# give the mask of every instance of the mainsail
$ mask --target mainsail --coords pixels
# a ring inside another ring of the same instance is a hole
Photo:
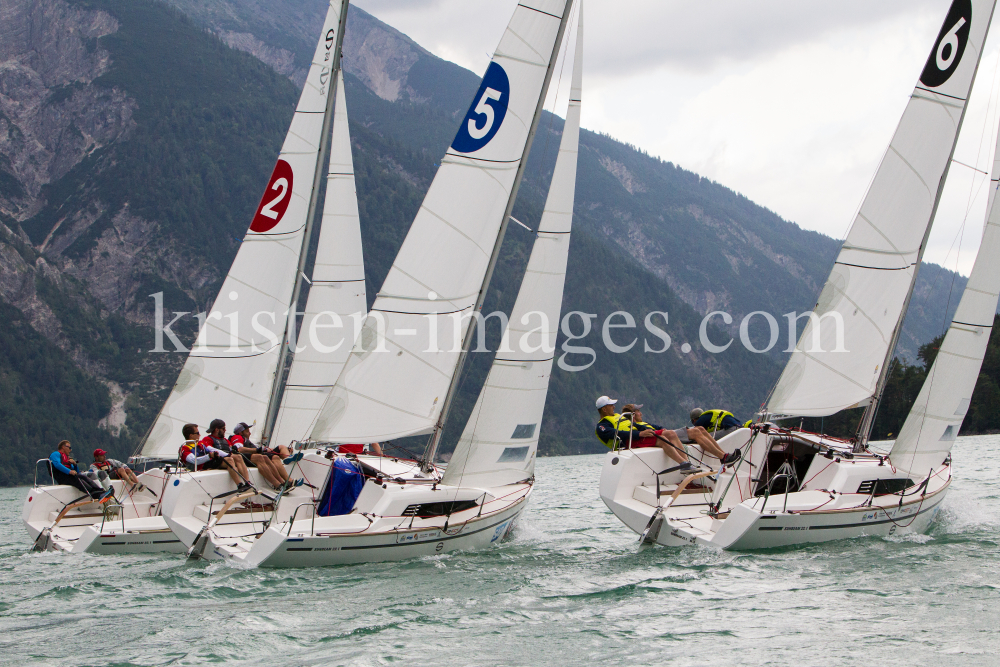
[[[884,365],[894,347],[952,157],[996,0],[954,0],[896,131],[813,311],[819,317],[810,319],[768,401],[766,411],[771,414],[821,416],[868,403],[877,390],[884,372]]]
[[[483,389],[442,479],[442,484],[489,487],[515,483],[532,477],[540,430],[553,362],[567,265],[575,192],[580,123],[582,80],[583,13],[581,5],[569,104],[558,154],[545,206],[523,280],[506,330]]]
[[[367,308],[361,232],[342,70],[338,71],[334,119],[325,200],[310,289],[292,363],[270,443],[281,444],[303,439],[309,434],[317,415],[347,359],[354,340],[354,332],[365,316]]]
[[[186,422],[205,424],[214,417],[245,421],[264,420],[272,392],[276,367],[282,351],[282,341],[309,221],[322,172],[319,164],[331,110],[332,68],[339,51],[347,5],[346,0],[331,0],[317,48],[297,107],[279,157],[252,222],[212,308],[201,325],[199,336],[170,394],[153,425],[140,453],[145,456],[173,456],[183,441],[181,429]]]
[[[891,450],[890,458],[895,466],[919,476],[926,476],[931,469],[940,465],[949,453],[968,410],[990,337],[1000,294],[1000,263],[996,260],[1000,252],[1000,208],[997,204],[996,194],[1000,181],[1000,135],[992,171],[990,197],[991,202],[978,255],[958,308],[919,394]]]
[[[438,420],[462,355],[462,343],[482,292],[530,144],[530,140],[544,99],[572,0],[526,0],[518,4],[465,118],[433,181],[354,346],[347,363],[322,410],[310,437],[315,440],[337,442],[371,442],[396,437],[431,432]]]

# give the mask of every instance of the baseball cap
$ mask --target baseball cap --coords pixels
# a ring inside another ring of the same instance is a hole
[[[692,422],[698,419],[702,415],[704,411],[700,408],[695,408],[690,411],[690,418]]]
[[[245,430],[251,428],[248,424],[241,422],[234,427],[233,432],[234,434],[238,434]]]
[[[105,455],[106,457],[107,452],[104,450],[99,448],[94,450],[93,455],[95,458],[100,455]]]
[[[597,399],[596,404],[597,409],[603,408],[608,405],[613,405],[617,403],[617,400],[604,395]]]

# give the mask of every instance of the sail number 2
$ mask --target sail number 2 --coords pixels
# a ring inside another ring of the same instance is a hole
[[[471,153],[479,150],[488,144],[497,133],[503,123],[507,111],[510,95],[510,85],[508,77],[502,66],[493,61],[488,68],[480,86],[452,144],[453,149],[462,153]]]
[[[277,226],[286,212],[291,196],[293,181],[293,170],[287,161],[279,159],[274,169],[250,227],[251,231],[259,233],[267,232]]]

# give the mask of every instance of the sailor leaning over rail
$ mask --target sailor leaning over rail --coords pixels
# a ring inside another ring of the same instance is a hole
[[[649,424],[645,424],[646,428],[637,428],[630,419],[631,414],[616,414],[614,410],[617,399],[612,399],[607,396],[602,396],[595,402],[601,418],[596,427],[595,434],[607,447],[614,449],[617,443],[635,448],[658,446],[662,448],[666,455],[678,462],[682,471],[694,469],[694,466],[690,463],[686,452],[679,442],[675,445],[667,439],[672,432],[657,428]]]

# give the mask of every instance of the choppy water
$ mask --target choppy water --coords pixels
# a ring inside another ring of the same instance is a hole
[[[513,540],[489,551],[438,556],[406,562],[303,570],[241,570],[223,564],[189,563],[177,556],[102,557],[27,553],[29,542],[18,518],[26,489],[0,489],[0,664],[160,665],[214,662],[277,665],[630,665],[858,665],[972,665],[999,664],[1000,544],[1000,435],[960,439],[955,449],[955,481],[930,535],[860,539],[764,553],[734,554],[699,548],[637,550],[636,537],[608,512],[596,493],[602,456],[539,459],[536,491]]]

